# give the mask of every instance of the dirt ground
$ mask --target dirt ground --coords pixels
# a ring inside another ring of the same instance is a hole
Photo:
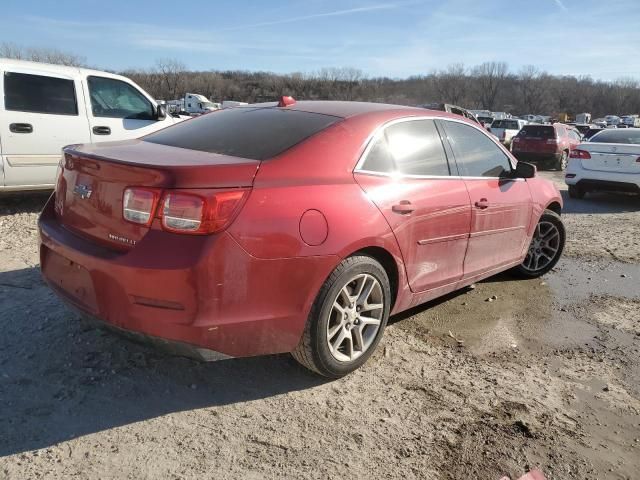
[[[560,174],[544,173],[563,189],[568,237],[567,254],[553,271],[540,280],[520,281],[501,275],[392,319],[377,353],[365,367],[344,379],[329,382],[306,372],[287,355],[225,361],[206,364],[171,356],[80,324],[39,280],[36,217],[46,197],[0,198],[0,479],[64,478],[141,479],[299,478],[496,479],[505,474],[516,478],[530,468],[540,468],[549,479],[639,479],[640,475],[640,198],[603,194],[570,201]]]

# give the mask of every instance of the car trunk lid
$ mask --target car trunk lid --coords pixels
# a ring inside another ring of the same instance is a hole
[[[628,144],[585,143],[580,145],[579,149],[589,152],[591,158],[581,160],[582,167],[587,170],[592,170],[621,173],[636,173],[640,174],[640,145]]]
[[[128,187],[142,187],[161,190],[174,189],[227,189],[251,187],[261,161],[190,150],[133,140],[129,141],[66,147],[56,188],[55,212],[60,222],[69,230],[96,243],[118,250],[128,250],[134,247],[154,225],[148,226],[127,222],[123,217],[123,194]]]

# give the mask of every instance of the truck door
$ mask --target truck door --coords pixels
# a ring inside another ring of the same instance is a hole
[[[93,143],[97,142],[138,138],[174,123],[169,115],[160,121],[157,117],[155,104],[133,85],[119,79],[97,76],[89,76],[86,81],[89,124],[91,128],[91,138]]]
[[[75,143],[87,143],[90,139],[80,81],[64,74],[44,72],[33,69],[14,68],[0,72],[2,79],[0,90],[0,138],[2,142],[1,158],[4,175],[4,186],[9,189],[45,188],[54,186],[56,173],[63,146]]]

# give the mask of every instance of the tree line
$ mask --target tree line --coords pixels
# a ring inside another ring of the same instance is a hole
[[[633,78],[623,78],[613,81],[595,80],[589,76],[552,75],[534,66],[526,66],[513,72],[505,62],[486,62],[476,66],[468,67],[462,64],[452,64],[425,74],[402,79],[383,77],[369,77],[356,68],[322,68],[314,72],[282,74],[259,71],[222,71],[218,70],[192,71],[177,59],[160,59],[151,68],[131,69],[119,73],[132,79],[157,99],[168,100],[180,98],[187,92],[203,94],[213,101],[232,100],[250,102],[272,101],[283,95],[291,95],[298,99],[317,100],[350,100],[415,105],[430,103],[451,103],[471,109],[483,109],[521,114],[555,115],[562,112],[573,114],[590,112],[595,115],[640,113],[640,82]],[[60,64],[84,66],[87,61],[82,57],[52,49],[23,48],[10,44],[0,44],[0,57],[21,58]]]

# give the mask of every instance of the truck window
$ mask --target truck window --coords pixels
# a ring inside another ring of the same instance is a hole
[[[5,110],[48,114],[71,115],[78,115],[75,89],[73,80],[37,75],[9,72],[4,72]]]
[[[88,77],[88,84],[93,116],[98,117],[131,119],[146,120],[155,120],[154,109],[152,103],[136,89],[128,83],[119,80],[94,76]]]

